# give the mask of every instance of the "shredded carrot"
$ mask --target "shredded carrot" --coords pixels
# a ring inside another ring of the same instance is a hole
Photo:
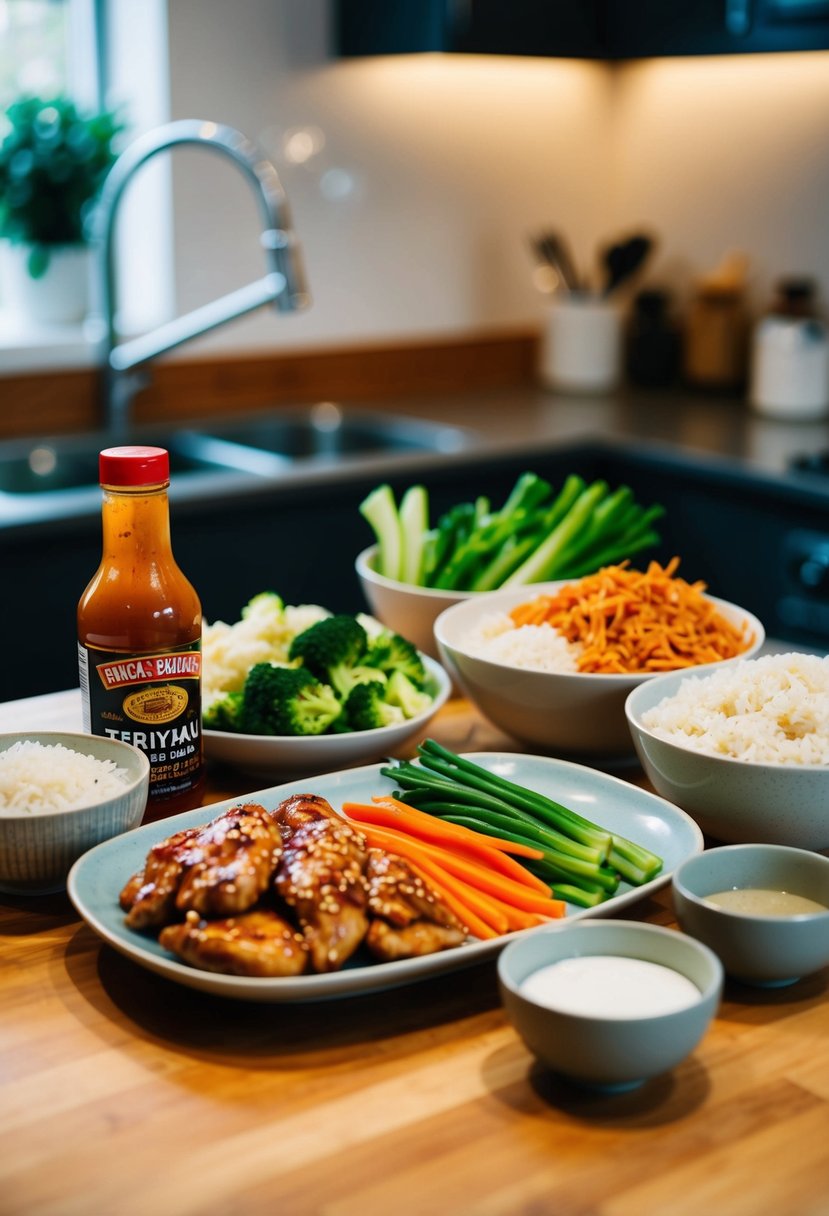
[[[486,835],[462,828],[460,833],[447,830],[456,826],[444,823],[435,817],[414,810],[401,803],[394,806],[378,800],[374,805],[350,802],[343,804],[343,813],[362,826],[369,825],[401,831],[419,840],[439,845],[461,853],[493,870],[527,886],[545,895],[549,895],[549,887],[506,854],[487,845],[490,838]],[[529,850],[537,858],[544,856],[540,850]]]
[[[699,580],[692,584],[675,575],[680,560],[676,556],[664,567],[653,560],[645,572],[629,569],[627,562],[608,567],[565,586],[553,595],[542,595],[513,609],[510,614],[515,626],[548,624],[570,642],[582,648],[576,660],[579,672],[605,674],[670,671],[735,657],[745,651],[754,640],[746,621],[739,627],[727,619],[704,593],[707,585]]]
[[[565,901],[544,896],[510,879],[490,872],[479,865],[439,847],[427,846],[399,831],[361,825],[360,830],[370,845],[404,857],[415,864],[436,865],[456,879],[523,912],[536,913],[549,918],[561,918],[565,913]]]

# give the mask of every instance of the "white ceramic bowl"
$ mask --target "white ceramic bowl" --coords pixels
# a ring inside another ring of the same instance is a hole
[[[789,984],[829,964],[829,857],[799,849],[763,844],[728,845],[706,851],[680,865],[673,875],[672,895],[677,919],[684,932],[705,943],[719,956],[728,975],[750,985],[774,987]],[[825,905],[826,911],[783,917],[750,915],[731,911],[710,902],[706,896],[734,888],[756,888],[797,894]]]
[[[128,782],[119,794],[72,809],[50,812],[0,812],[0,892],[38,895],[63,890],[69,870],[77,858],[95,845],[138,826],[146,808],[149,784],[149,762],[143,753],[131,745],[106,738],[81,733],[25,731],[0,735],[0,751],[5,751],[17,742],[27,740],[45,745],[57,745],[100,760],[110,760],[128,773]]]
[[[655,791],[690,814],[709,837],[725,843],[773,843],[806,849],[829,849],[829,766],[805,766],[750,762],[719,755],[709,755],[661,738],[643,724],[643,715],[666,697],[674,695],[687,675],[704,677],[720,665],[711,665],[688,672],[669,673],[635,689],[626,700],[625,712],[638,757]]]
[[[525,670],[472,653],[464,640],[484,617],[505,612],[540,595],[551,594],[574,580],[563,580],[481,594],[446,609],[435,622],[434,629],[441,659],[452,677],[487,718],[506,733],[546,751],[575,756],[615,758],[633,755],[633,743],[625,715],[625,701],[631,690],[657,680],[658,675],[557,673]],[[736,623],[746,622],[755,640],[742,657],[755,653],[766,639],[762,623],[751,614],[727,602],[711,597],[722,614]]]
[[[499,986],[504,1007],[514,1027],[532,1053],[552,1071],[588,1087],[602,1089],[628,1089],[679,1065],[699,1044],[717,1010],[723,985],[723,969],[715,953],[694,939],[658,926],[625,921],[598,920],[548,926],[519,936],[506,946],[498,960]],[[521,985],[537,969],[569,958],[597,955],[633,958],[665,966],[690,979],[700,992],[694,1003],[670,1013],[622,1018],[612,1016],[613,992],[607,992],[608,1017],[564,1012],[537,1003],[522,992]]]
[[[361,552],[356,559],[355,566],[364,595],[373,615],[383,624],[415,644],[419,650],[435,659],[439,658],[434,632],[434,622],[444,609],[463,600],[480,598],[480,592],[452,592],[413,586],[379,575],[374,568],[377,552],[376,544]]]
[[[451,685],[448,675],[434,659],[422,655],[428,674],[426,689],[433,697],[432,704],[422,713],[401,723],[371,730],[316,736],[268,736],[204,730],[205,754],[209,760],[228,764],[262,778],[290,775],[312,775],[351,767],[371,762],[394,754],[411,740],[425,735],[427,725],[449,697]]]

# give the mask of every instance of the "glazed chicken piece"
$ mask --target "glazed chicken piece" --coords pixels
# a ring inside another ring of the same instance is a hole
[[[133,906],[138,898],[140,892],[146,881],[146,866],[134,874],[133,874],[121,890],[119,897],[119,904],[124,911],[129,911]]]
[[[247,804],[228,810],[201,830],[185,848],[185,872],[176,897],[176,906],[179,911],[194,911],[206,916],[228,916],[248,911],[269,887],[282,853],[281,835],[270,814],[259,804]]]
[[[443,901],[422,879],[403,858],[372,847],[369,851],[365,869],[369,910],[374,916],[365,941],[372,954],[382,962],[430,954],[462,944],[467,937],[467,930]]]
[[[312,794],[299,794],[291,796],[282,802],[272,814],[279,826],[284,841],[288,839],[301,827],[308,823],[324,819],[333,819],[340,823],[342,821],[325,798]]]
[[[425,920],[416,921],[403,928],[397,929],[380,919],[376,919],[371,922],[366,938],[366,945],[371,954],[380,962],[387,962],[430,955],[463,944],[467,937],[466,930],[459,926],[453,927],[441,926]]]
[[[308,948],[302,936],[275,911],[264,909],[225,919],[205,921],[195,911],[188,912],[184,923],[169,925],[159,935],[160,944],[188,964],[207,971],[247,977],[289,977],[301,974],[307,966]]]
[[[175,916],[175,900],[184,872],[184,859],[189,842],[201,831],[200,826],[178,832],[153,846],[147,856],[144,869],[130,878],[120,893],[119,901],[122,908],[127,912],[126,923],[132,929],[141,930],[157,927],[166,923]]]
[[[363,875],[366,853],[364,837],[335,816],[309,820],[297,829],[286,843],[275,881],[276,891],[295,912],[309,947],[314,971],[327,972],[337,970],[353,954],[369,930],[366,910],[367,894]]]
[[[191,910],[207,915],[225,916],[247,911],[268,887],[281,855],[282,841],[278,827],[265,809],[256,803],[232,808],[207,824],[179,832],[153,846],[148,855],[143,874],[133,876],[121,891],[120,904],[127,911],[126,924],[136,930],[159,927],[177,918],[179,913]]]

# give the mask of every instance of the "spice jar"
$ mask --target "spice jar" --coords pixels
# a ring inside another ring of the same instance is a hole
[[[675,382],[679,370],[680,348],[680,333],[670,314],[670,297],[667,291],[654,288],[640,291],[635,298],[626,336],[626,372],[630,383],[645,387],[668,387]]]
[[[699,279],[687,313],[683,357],[683,370],[686,381],[691,385],[702,389],[735,392],[744,386],[747,374],[749,324],[745,301],[745,261],[739,254],[729,256],[716,271]]]
[[[772,417],[799,419],[818,419],[829,415],[829,333],[817,307],[815,282],[807,277],[780,280],[769,312],[756,324],[752,342],[749,402],[757,412]]]
[[[102,492],[103,553],[98,569],[80,599],[77,612],[79,673],[86,731],[126,741],[146,753],[151,764],[147,822],[200,804],[205,774],[201,730],[201,606],[196,592],[176,563],[171,546],[168,494],[170,458],[166,449],[126,445],[101,451],[99,461]]]

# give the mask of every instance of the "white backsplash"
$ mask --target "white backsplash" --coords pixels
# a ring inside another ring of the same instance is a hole
[[[257,139],[278,165],[302,243],[314,302],[307,314],[281,317],[262,311],[187,347],[185,352],[278,349],[414,340],[542,323],[543,300],[532,284],[527,234],[546,225],[564,230],[582,267],[594,266],[598,244],[642,224],[655,231],[661,241],[648,275],[684,295],[694,274],[710,270],[727,250],[742,249],[750,258],[752,300],[764,304],[774,278],[785,273],[811,273],[829,298],[829,139],[829,53],[640,61],[616,68],[578,61],[459,56],[403,56],[339,61],[330,57],[328,0],[177,0],[168,6],[171,73],[170,118],[215,118]],[[184,312],[261,274],[258,219],[246,183],[217,159],[184,150],[174,156],[176,310]]]

